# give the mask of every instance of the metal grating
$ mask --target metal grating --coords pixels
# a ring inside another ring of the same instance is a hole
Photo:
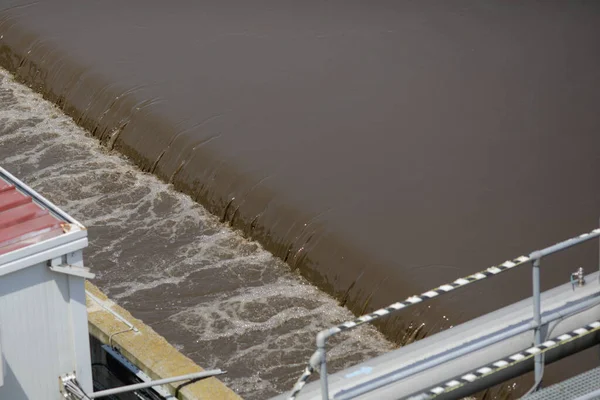
[[[522,398],[528,400],[563,400],[574,399],[600,389],[600,367],[598,367],[554,385],[548,387],[540,390],[530,395]],[[593,399],[600,399],[599,395]]]

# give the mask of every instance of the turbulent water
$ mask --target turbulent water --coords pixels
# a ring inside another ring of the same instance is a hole
[[[105,149],[59,110],[26,87],[15,82],[7,72],[0,70],[0,164],[86,225],[89,230],[90,245],[85,254],[87,264],[96,274],[95,284],[142,320],[150,321],[150,325],[194,361],[207,368],[218,367],[228,371],[223,380],[243,397],[251,399],[264,398],[290,389],[314,348],[314,336],[320,330],[350,318],[350,312],[311,285],[255,243],[247,240],[221,223],[187,196],[177,192],[151,175],[140,172],[126,159]],[[365,326],[332,343],[331,366],[336,369],[387,351],[392,347],[376,330]]]
[[[244,232],[357,314],[379,307],[595,227],[600,203],[599,173],[600,121],[596,107],[600,102],[600,2],[558,0],[510,2],[494,0],[419,1],[399,0],[258,1],[236,0],[136,0],[68,1],[3,0],[0,5],[0,64],[56,104],[102,142],[128,156],[141,170],[153,173]],[[530,295],[529,272],[512,273],[510,283],[485,286],[484,301],[473,302],[469,295],[446,296],[426,315],[402,314],[403,319],[389,319],[381,330],[395,340],[414,319],[434,326],[446,315],[455,324]],[[573,268],[569,264],[544,276],[544,284],[561,284]],[[568,263],[587,265],[596,259],[582,256]],[[177,266],[171,273],[173,282],[184,277]],[[149,250],[154,251],[166,238],[159,237]],[[195,272],[194,279],[205,279],[209,272]],[[150,297],[162,295],[158,288]]]

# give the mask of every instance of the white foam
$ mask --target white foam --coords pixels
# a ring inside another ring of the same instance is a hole
[[[113,298],[155,328],[185,354],[206,368],[223,368],[231,371],[222,379],[245,398],[262,398],[261,393],[283,392],[290,388],[314,349],[314,336],[319,331],[355,317],[329,296],[312,286],[256,243],[248,241],[224,225],[189,197],[177,192],[151,175],[143,173],[118,153],[108,151],[57,108],[12,79],[5,71],[0,70],[0,158],[3,166],[78,219],[89,228],[90,246],[85,253],[86,264],[97,274],[95,282]],[[369,324],[333,339],[328,356],[340,366],[346,366],[390,350],[392,346]]]

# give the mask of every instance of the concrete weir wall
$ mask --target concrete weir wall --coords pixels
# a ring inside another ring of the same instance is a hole
[[[99,300],[101,304],[93,298],[88,295],[87,300],[89,334],[104,344],[112,344],[123,355],[151,378],[156,379],[166,378],[198,372],[203,370],[188,358],[184,356],[163,338],[142,322],[134,317],[128,312],[110,300],[93,284],[86,282],[86,290]],[[208,378],[185,386],[177,391],[176,387],[184,382],[178,382],[163,386],[169,388],[170,392],[181,400],[211,400],[215,399],[232,400],[240,400],[241,398],[216,378]],[[129,331],[127,325],[106,309],[107,308],[115,312],[132,324],[139,332]]]
[[[129,1],[5,0],[0,8],[0,64],[59,106],[107,146],[131,157],[141,169],[158,175],[267,248],[357,314],[377,308],[594,227],[599,214],[600,126],[596,105],[600,103],[600,3],[592,1],[525,1],[517,3],[493,0],[427,1],[382,0],[282,1],[277,0]],[[393,339],[404,336],[403,328],[426,321],[428,326],[452,325],[489,310],[494,300],[507,304],[529,295],[528,274],[511,277],[511,282],[485,287],[482,302],[460,295],[392,321],[381,329]],[[545,282],[555,285],[572,271],[565,269],[547,274]],[[592,252],[570,263],[583,264],[592,260]]]

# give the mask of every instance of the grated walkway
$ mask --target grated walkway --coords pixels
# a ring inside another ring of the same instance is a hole
[[[600,367],[598,367],[554,385],[550,386],[523,398],[526,400],[560,400],[575,399],[579,397],[584,396],[600,389]],[[586,399],[600,399],[600,394],[592,397],[586,397]]]

